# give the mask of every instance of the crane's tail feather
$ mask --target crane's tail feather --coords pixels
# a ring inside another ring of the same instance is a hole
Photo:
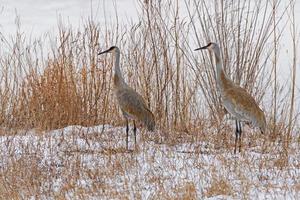
[[[148,115],[145,116],[143,121],[145,125],[146,126],[148,131],[154,131],[155,129],[155,121],[154,116],[151,112],[150,110],[146,110],[148,111]]]

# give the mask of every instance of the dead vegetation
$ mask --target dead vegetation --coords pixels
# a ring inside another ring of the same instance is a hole
[[[267,1],[255,2],[243,0],[235,1],[208,1],[185,0],[184,4],[172,1],[152,1],[147,3],[140,1],[140,21],[130,25],[116,24],[105,27],[99,25],[96,21],[86,20],[82,28],[76,29],[59,24],[57,38],[49,37],[30,41],[19,29],[13,37],[8,39],[1,35],[0,64],[0,114],[2,142],[10,146],[10,136],[18,136],[18,130],[37,129],[41,138],[47,130],[57,129],[71,125],[93,126],[101,124],[122,125],[123,121],[112,92],[112,60],[107,57],[97,57],[98,51],[113,45],[120,46],[123,53],[121,65],[128,83],[142,95],[155,115],[159,129],[156,135],[141,134],[142,145],[137,154],[152,153],[145,149],[147,142],[153,142],[153,148],[159,152],[159,144],[170,148],[182,144],[189,144],[190,149],[179,150],[183,154],[192,155],[205,154],[214,155],[232,151],[233,147],[230,122],[223,119],[225,113],[215,88],[215,76],[213,60],[210,56],[194,53],[193,49],[211,41],[220,42],[225,70],[235,82],[246,88],[261,104],[268,119],[268,133],[265,137],[246,127],[244,144],[245,150],[264,155],[275,151],[276,158],[268,160],[259,159],[259,164],[253,160],[244,158],[250,172],[251,168],[268,169],[274,167],[282,170],[291,167],[290,159],[298,154],[300,137],[293,133],[299,132],[297,99],[296,80],[297,47],[298,41],[294,16],[294,0],[279,8],[279,1]],[[209,197],[220,195],[236,196],[238,192],[231,182],[219,174],[219,179],[212,178],[210,186],[203,190],[191,177],[170,189],[164,184],[169,183],[163,173],[147,174],[148,179],[138,182],[137,190],[132,184],[136,181],[126,177],[126,173],[134,163],[133,158],[136,154],[123,156],[122,138],[105,138],[93,136],[86,137],[84,133],[75,134],[68,145],[73,150],[57,148],[70,153],[61,155],[69,158],[62,165],[61,171],[57,164],[40,166],[43,147],[39,144],[35,149],[35,153],[26,154],[31,145],[21,146],[22,154],[1,154],[3,160],[9,158],[10,166],[1,168],[0,183],[1,198],[9,195],[12,199],[49,196],[59,199],[70,198],[84,199],[91,193],[98,197],[104,195],[118,199],[143,198],[142,184],[148,184],[156,188],[156,195],[152,199],[196,199],[197,195]],[[291,29],[293,59],[290,66],[292,79],[285,82],[278,80],[281,38],[283,30],[290,25]],[[93,160],[105,158],[104,164],[100,164],[101,170],[84,166],[80,157],[85,151],[77,145],[75,137],[82,138],[88,143],[100,141],[119,145],[98,150],[95,146],[87,151],[95,153]],[[251,189],[254,178],[248,179],[245,173],[239,177],[245,189],[242,195],[249,198],[247,192]],[[52,176],[60,176],[64,172],[64,184],[59,191],[55,191],[54,181],[45,186],[46,181],[53,181]],[[92,181],[88,188],[82,188],[76,182],[83,177],[82,173]],[[107,181],[120,175],[123,179],[121,190]],[[195,168],[199,169],[204,161],[190,155],[194,160]],[[147,155],[148,163],[157,165],[156,155]],[[262,173],[258,180],[266,182],[273,179]],[[233,160],[226,162],[226,157],[221,159],[225,167],[234,164]],[[66,138],[60,137],[57,142],[61,144],[66,143]],[[96,133],[115,135],[107,130]],[[209,170],[200,174],[204,176],[213,172]],[[189,17],[181,17],[184,9]],[[169,168],[176,168],[176,164],[170,163]],[[52,47],[45,51],[45,46]],[[293,188],[300,188],[296,183]],[[128,191],[135,191],[134,195]]]

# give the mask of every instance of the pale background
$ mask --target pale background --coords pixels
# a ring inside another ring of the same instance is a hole
[[[49,1],[45,0],[0,0],[0,31],[5,37],[12,35],[16,32],[16,16],[19,16],[21,24],[21,30],[27,37],[36,38],[45,36],[47,34],[53,34],[57,33],[57,29],[58,19],[61,19],[65,24],[70,24],[75,28],[80,26],[84,20],[93,15],[94,20],[102,24],[106,21],[115,20],[115,9],[117,10],[119,17],[119,23],[125,24],[131,22],[138,22],[139,0],[92,0],[88,1],[84,0],[53,0]],[[292,57],[291,42],[291,34],[288,26],[283,34],[280,46],[279,59],[279,69],[280,73],[279,77],[282,81],[290,79],[290,67],[292,62],[291,55]],[[296,0],[296,4],[295,8],[296,12],[296,21],[299,43],[300,41],[300,1]],[[300,58],[300,45],[298,44],[297,76],[297,97],[299,100],[300,86],[300,79],[299,75],[300,67],[299,56]],[[182,2],[182,10],[181,14],[185,16],[183,0],[178,2]],[[280,4],[284,6],[290,0],[285,0]]]

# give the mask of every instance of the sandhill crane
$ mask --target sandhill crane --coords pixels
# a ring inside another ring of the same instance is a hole
[[[237,140],[239,140],[239,153],[241,150],[241,136],[242,132],[241,121],[249,122],[255,127],[259,127],[263,134],[266,130],[266,121],[264,113],[259,107],[252,96],[244,89],[234,83],[227,77],[223,69],[219,46],[215,43],[209,43],[208,45],[195,49],[195,51],[200,50],[207,49],[211,52],[213,52],[215,56],[216,68],[216,81],[218,90],[220,93],[223,105],[226,109],[235,119],[236,128],[235,133],[235,146],[234,153],[236,153],[237,145]]]
[[[135,120],[141,121],[147,127],[148,131],[154,131],[155,127],[155,121],[154,116],[147,106],[141,95],[140,95],[130,87],[125,82],[120,69],[120,51],[118,47],[112,45],[108,50],[98,53],[98,55],[106,53],[112,53],[115,57],[114,75],[113,79],[114,83],[114,91],[119,105],[126,121],[126,147],[128,151],[128,144],[129,130],[128,121],[132,118],[134,127],[133,130],[134,134],[135,144],[136,146],[136,127]]]

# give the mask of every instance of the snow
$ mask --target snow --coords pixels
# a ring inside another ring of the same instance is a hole
[[[182,199],[188,190],[199,199],[239,199],[243,198],[260,199],[295,199],[300,198],[300,175],[299,144],[295,143],[291,146],[287,166],[281,167],[277,163],[281,161],[279,151],[272,151],[261,153],[259,147],[244,148],[242,153],[235,155],[230,147],[217,150],[208,141],[201,141],[193,143],[184,143],[171,146],[150,140],[158,133],[138,132],[137,150],[133,151],[134,147],[133,137],[130,138],[130,152],[125,149],[125,127],[100,126],[91,127],[71,126],[47,132],[40,132],[35,130],[21,131],[14,136],[4,135],[0,136],[1,174],[12,167],[18,159],[25,159],[24,168],[28,163],[37,163],[37,169],[42,169],[43,178],[36,177],[41,183],[37,191],[44,199],[53,198],[58,194],[63,193],[66,199],[79,199],[78,193],[83,192],[88,199],[118,199],[122,198],[137,199],[157,199],[166,193],[170,199],[178,198]],[[223,187],[224,182],[224,192],[211,188]],[[68,184],[73,184],[72,189],[68,189]],[[26,180],[26,176],[17,178]]]

